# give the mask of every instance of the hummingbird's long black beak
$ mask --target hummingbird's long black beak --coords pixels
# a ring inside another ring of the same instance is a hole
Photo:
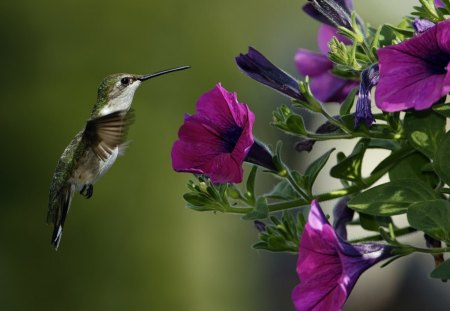
[[[190,68],[190,66],[183,66],[175,68],[165,70],[150,74],[141,76],[138,80],[143,81],[156,77],[162,75],[172,72],[177,71],[184,70]]]

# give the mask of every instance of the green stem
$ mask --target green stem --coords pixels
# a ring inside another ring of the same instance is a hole
[[[287,176],[284,177],[288,180],[289,183],[298,194],[306,200],[308,200],[309,202],[310,197],[297,183],[291,173],[288,169],[289,168],[285,168],[288,173],[287,172]]]
[[[320,112],[328,121],[329,122],[334,125],[341,129],[341,130],[347,134],[351,135],[352,133],[352,131],[347,128],[342,122],[340,122],[334,118],[324,109],[322,105],[321,104],[321,108]]]
[[[383,237],[379,234],[375,234],[377,235],[374,235],[358,239],[351,240],[350,243],[356,243],[372,241],[379,241],[383,240]],[[397,237],[405,235],[416,232],[417,230],[413,228],[409,227],[407,227],[403,228],[394,230],[395,236]]]
[[[343,197],[359,192],[369,187],[379,180],[383,176],[395,165],[396,165],[398,160],[404,157],[410,153],[406,151],[404,152],[397,152],[392,154],[384,160],[387,164],[382,167],[374,172],[368,177],[363,179],[361,184],[355,184],[348,187],[343,188],[329,192],[316,195],[312,197],[320,202]],[[277,203],[273,203],[268,205],[270,212],[278,211],[308,205],[311,203],[303,199],[298,199],[292,201]],[[385,161],[390,157],[391,157],[391,161]]]
[[[411,246],[414,250],[414,251],[423,253],[434,254],[439,254],[447,252],[450,252],[450,247],[442,248],[420,248]]]
[[[273,203],[268,204],[269,212],[274,212],[309,205],[312,199],[315,199],[321,202],[343,197],[359,192],[369,187],[379,180],[383,176],[395,165],[397,164],[397,161],[410,154],[413,150],[406,149],[402,151],[400,150],[387,157],[383,162],[387,163],[372,173],[369,177],[362,179],[362,183],[351,185],[351,186],[328,192],[311,196],[308,196],[297,184],[287,168],[286,171],[286,175],[280,177],[286,178],[294,189],[298,192],[302,199],[299,199],[290,201]],[[241,214],[245,214],[254,209],[252,208],[227,206],[223,211],[227,213]],[[388,162],[387,159],[391,159]]]

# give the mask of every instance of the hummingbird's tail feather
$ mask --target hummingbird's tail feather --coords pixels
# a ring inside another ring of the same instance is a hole
[[[51,218],[47,220],[52,223],[54,227],[51,241],[51,245],[57,250],[61,239],[64,225],[66,217],[69,211],[71,203],[75,190],[75,185],[68,183],[62,188],[57,197],[54,203],[56,205],[54,209],[54,213],[48,216]]]

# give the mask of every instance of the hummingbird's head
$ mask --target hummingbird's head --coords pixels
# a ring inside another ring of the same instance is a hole
[[[180,67],[157,72],[152,74],[142,75],[129,74],[125,73],[112,74],[103,79],[98,89],[97,102],[92,113],[92,117],[103,116],[119,110],[126,110],[130,108],[135,92],[141,83],[154,77],[168,73],[189,68],[189,66]]]

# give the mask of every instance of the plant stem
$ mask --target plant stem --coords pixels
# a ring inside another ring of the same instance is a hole
[[[352,135],[352,131],[347,128],[342,122],[340,122],[334,118],[326,111],[322,105],[320,106],[321,110],[320,111],[323,116],[332,124],[336,126],[346,133],[347,134]]]
[[[372,241],[379,241],[383,240],[382,236],[379,234],[375,234],[377,235],[374,235],[362,238],[351,240],[350,243],[356,243]],[[409,227],[407,227],[403,228],[394,230],[395,236],[397,237],[405,235],[412,233],[417,232],[417,230],[413,228]]]
[[[415,250],[413,251],[424,253],[435,254],[439,254],[447,252],[450,252],[450,247],[442,248],[421,248],[410,246]]]

